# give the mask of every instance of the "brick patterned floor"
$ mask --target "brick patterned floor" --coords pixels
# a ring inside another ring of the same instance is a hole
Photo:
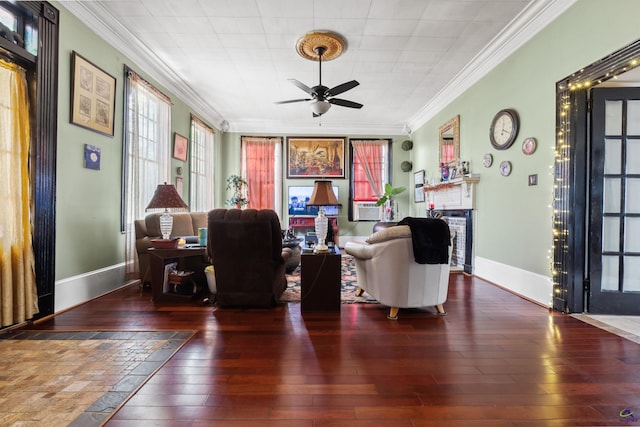
[[[161,332],[42,332],[19,331],[0,334],[0,426],[99,426],[192,336],[193,332],[165,331]]]

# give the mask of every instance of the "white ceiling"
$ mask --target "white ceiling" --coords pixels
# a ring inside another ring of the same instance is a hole
[[[179,97],[207,121],[219,128],[222,121],[229,122],[231,131],[242,132],[385,134],[405,134],[418,127],[577,0],[123,0],[87,1],[67,0],[59,3],[132,60],[147,73]],[[365,105],[361,110],[334,106],[320,119],[313,117],[306,103],[275,105],[276,101],[306,97],[305,93],[287,80],[293,77],[311,87],[318,82],[318,63],[301,58],[295,50],[296,40],[312,30],[329,30],[340,33],[348,42],[347,50],[337,59],[323,63],[323,84],[329,88],[355,78],[361,85],[339,96]],[[99,66],[101,60],[90,52],[78,52]]]

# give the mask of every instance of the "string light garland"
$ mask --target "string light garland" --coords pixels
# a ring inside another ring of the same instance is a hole
[[[572,218],[574,201],[571,195],[575,164],[575,145],[577,136],[572,133],[572,121],[579,112],[578,100],[593,86],[618,77],[619,75],[640,65],[640,40],[639,40],[574,73],[556,84],[556,139],[553,170],[553,193],[552,222],[553,244],[549,258],[552,281],[552,292],[549,308],[569,312],[570,308],[567,305],[571,271],[572,265],[570,241],[575,237],[571,235],[571,227],[583,227],[583,224],[576,224]],[[582,283],[573,283],[573,286],[582,286]]]

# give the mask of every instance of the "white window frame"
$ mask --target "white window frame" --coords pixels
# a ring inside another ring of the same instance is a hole
[[[190,210],[198,212],[207,212],[213,208],[215,201],[214,195],[215,139],[215,135],[214,130],[192,114],[191,120],[190,181]]]

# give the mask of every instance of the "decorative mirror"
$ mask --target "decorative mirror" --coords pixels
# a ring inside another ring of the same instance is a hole
[[[460,116],[457,115],[439,128],[439,163],[451,164],[456,162],[460,155],[459,134],[459,122]]]

